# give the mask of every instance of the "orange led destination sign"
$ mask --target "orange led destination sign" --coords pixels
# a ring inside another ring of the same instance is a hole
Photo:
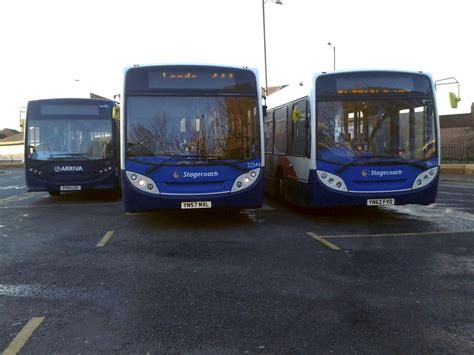
[[[162,72],[162,78],[165,79],[196,79],[197,77],[197,75],[193,73],[189,72],[183,73],[178,73]]]
[[[145,85],[144,89],[153,90],[205,90],[236,92],[247,92],[256,90],[256,86],[255,75],[251,71],[243,69],[212,67],[203,67],[191,66],[180,66],[165,68],[139,68],[131,71],[131,75],[137,75],[134,81],[129,80],[133,85],[128,87],[131,89],[134,84],[137,91]]]
[[[410,92],[409,90],[403,89],[393,89],[379,88],[381,89],[375,88],[356,88],[354,89],[343,89],[337,90],[337,93],[341,95],[357,95],[378,94],[405,94]]]
[[[196,79],[198,78],[198,74],[193,73],[189,72],[162,72],[162,78],[165,79]],[[234,73],[219,73],[215,72],[213,73],[209,73],[211,79],[215,80],[222,79],[234,79]]]
[[[234,74],[232,73],[213,73],[211,76],[212,79],[234,79]]]

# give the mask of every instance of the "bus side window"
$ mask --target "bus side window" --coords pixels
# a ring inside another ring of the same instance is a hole
[[[306,156],[307,134],[307,104],[306,100],[302,100],[292,105],[291,112],[292,112],[291,117],[292,132],[291,137],[291,152],[293,156]]]
[[[274,153],[286,154],[287,144],[287,108],[286,106],[276,110],[274,114],[275,121],[274,126]]]
[[[273,111],[268,111],[265,119],[264,126],[264,142],[265,152],[268,153],[272,153],[273,151]]]

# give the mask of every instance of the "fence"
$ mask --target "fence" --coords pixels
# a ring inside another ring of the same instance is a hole
[[[441,155],[442,163],[461,163],[463,164],[474,163],[474,144],[441,144]]]

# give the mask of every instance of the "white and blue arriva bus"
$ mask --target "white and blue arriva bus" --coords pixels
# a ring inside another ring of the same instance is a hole
[[[125,212],[134,212],[165,209],[185,209],[229,207],[246,208],[260,207],[263,202],[263,152],[262,137],[263,125],[260,87],[256,70],[236,67],[193,65],[155,65],[151,66],[135,66],[127,69],[125,75],[123,101],[123,121],[121,135],[122,163],[122,187]]]
[[[432,79],[428,74],[418,72],[378,71],[348,71],[316,74],[309,82],[287,87],[267,98],[268,114],[265,121],[266,189],[284,201],[311,207],[366,205],[371,206],[433,203],[436,199],[440,159],[439,126]]]
[[[57,196],[63,191],[74,191],[108,189],[119,189],[119,121],[113,118],[113,113],[118,108],[114,101],[102,99],[63,98],[28,101],[25,131],[25,170],[27,191],[48,191],[50,195]]]

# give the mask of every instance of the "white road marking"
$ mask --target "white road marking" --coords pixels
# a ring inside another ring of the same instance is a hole
[[[61,203],[56,204],[34,205],[29,205],[31,206],[26,205],[14,206],[2,206],[0,200],[0,209],[13,209],[18,208],[22,209],[33,208],[38,208],[59,207],[59,208],[66,207],[78,207],[82,208],[84,206],[104,206],[122,204],[122,202],[118,202],[114,203],[115,202],[108,203],[110,202],[98,203],[89,203],[67,204],[59,204]]]
[[[0,205],[4,205],[8,204],[12,202],[22,201],[27,199],[32,198],[37,196],[37,193],[24,193],[26,194],[11,196],[6,198],[0,199]]]
[[[26,187],[27,186],[11,185],[10,186],[6,186],[0,187],[0,190],[16,190],[25,189]]]
[[[466,234],[467,235],[474,235],[474,231],[467,230],[465,231],[442,231],[424,232],[402,233],[396,233],[374,234],[359,234],[343,235],[339,235],[323,236],[322,238],[328,239],[347,238],[369,238],[392,237],[405,237],[432,236],[445,235],[449,236]]]
[[[463,196],[467,196],[474,197],[474,194],[465,193],[455,192],[450,192],[438,191],[438,194],[445,195],[450,195]]]

